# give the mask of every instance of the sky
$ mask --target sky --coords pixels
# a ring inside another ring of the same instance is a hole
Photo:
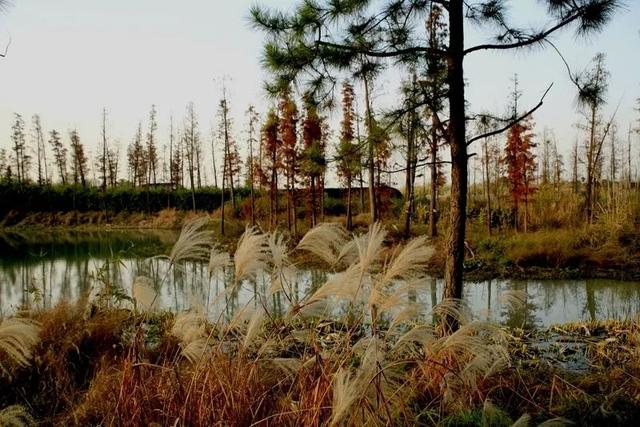
[[[6,59],[0,57],[0,147],[9,148],[13,113],[18,112],[29,121],[34,112],[40,114],[45,129],[58,129],[68,141],[68,131],[75,128],[91,152],[99,145],[102,107],[108,110],[107,126],[110,140],[121,145],[122,161],[140,120],[145,127],[151,104],[157,105],[160,143],[168,142],[169,116],[180,125],[187,102],[194,101],[206,147],[210,147],[210,128],[215,121],[224,79],[228,88],[237,139],[244,140],[245,112],[250,103],[265,113],[271,102],[264,94],[262,83],[267,77],[260,67],[261,48],[265,35],[252,29],[246,16],[254,0],[109,0],[12,0],[12,6],[0,14],[0,48],[11,42]],[[576,111],[575,90],[558,55],[549,49],[536,49],[520,52],[476,53],[466,59],[467,96],[471,112],[489,111],[498,114],[504,113],[513,75],[517,72],[523,96],[520,103],[523,107],[535,105],[548,86],[554,84],[542,108],[535,116],[536,132],[541,134],[545,128],[553,129],[562,151],[567,155],[570,147],[580,134],[575,125],[580,118]],[[619,103],[617,121],[624,135],[630,122],[640,115],[633,111],[636,98],[640,97],[640,0],[627,0],[626,8],[616,15],[604,32],[586,39],[576,39],[571,30],[553,38],[574,71],[584,69],[596,52],[606,52],[611,81],[606,112],[610,115]],[[403,75],[397,70],[390,70],[376,82],[374,94],[377,108],[391,107],[397,96],[397,83]],[[511,17],[515,22],[539,26],[545,22],[537,0],[511,0]],[[258,0],[259,4],[284,10],[291,9],[297,2],[293,0]],[[468,28],[467,46],[486,40],[488,32],[475,28]]]

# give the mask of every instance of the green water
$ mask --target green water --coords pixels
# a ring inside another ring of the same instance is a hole
[[[187,263],[179,268],[168,270],[166,260],[148,258],[169,251],[178,234],[172,231],[114,231],[100,232],[0,234],[0,312],[5,315],[23,307],[51,307],[61,300],[72,300],[101,288],[105,282],[120,285],[125,294],[130,294],[133,281],[138,274],[148,276],[155,282],[160,304],[165,309],[180,311],[197,304],[212,313],[223,310],[229,315],[237,308],[251,300],[255,292],[269,288],[269,274],[259,274],[255,281],[244,283],[237,293],[226,294],[223,300],[218,298],[233,280],[233,271],[229,269],[209,278],[207,266],[200,263]],[[464,297],[477,318],[494,320],[512,326],[539,327],[579,320],[622,319],[636,318],[640,310],[640,283],[590,279],[586,280],[496,280],[465,283]],[[319,270],[299,269],[291,279],[293,292],[292,298],[299,300],[322,284],[332,273]],[[439,279],[427,279],[417,298],[424,306],[426,311],[440,300],[443,285]],[[515,308],[505,300],[505,291],[518,290],[527,294],[526,303]],[[286,300],[273,303],[286,305]]]

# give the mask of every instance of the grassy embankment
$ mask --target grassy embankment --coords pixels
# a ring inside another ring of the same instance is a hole
[[[186,259],[207,258],[212,276],[226,265],[235,272],[235,284],[218,296],[221,301],[244,285],[258,269],[267,269],[273,281],[234,314],[206,317],[198,307],[176,315],[155,310],[155,288],[147,279],[137,278],[133,284],[102,283],[95,293],[76,303],[63,303],[52,310],[25,312],[0,323],[0,410],[0,420],[18,419],[25,426],[36,420],[41,425],[374,425],[471,425],[495,426],[528,425],[562,417],[583,425],[632,425],[640,420],[640,330],[636,322],[571,325],[545,332],[510,331],[488,322],[475,321],[459,302],[445,301],[429,314],[416,302],[425,268],[434,252],[424,238],[415,239],[390,254],[383,251],[384,230],[377,228],[351,238],[334,226],[323,226],[306,236],[295,251],[311,251],[339,273],[302,300],[274,305],[274,294],[286,302],[291,294],[286,277],[294,265],[282,236],[247,233],[240,241],[233,258],[211,245],[211,235],[197,221],[185,230],[168,257],[174,269]],[[463,326],[454,334],[442,329],[436,319],[446,314],[456,316]],[[522,303],[523,294],[505,293],[503,303],[516,306]]]

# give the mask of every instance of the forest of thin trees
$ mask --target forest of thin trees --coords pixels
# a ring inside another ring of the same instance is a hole
[[[11,145],[0,151],[2,182],[17,185],[67,185],[104,188],[129,187],[141,190],[184,188],[191,192],[194,209],[196,191],[206,186],[221,189],[221,206],[229,205],[227,215],[242,215],[238,207],[237,188],[250,189],[246,214],[254,225],[259,220],[269,227],[285,226],[295,233],[301,218],[310,228],[324,220],[324,189],[328,179],[342,188],[346,227],[352,229],[354,212],[367,212],[379,202],[378,189],[387,184],[402,189],[404,200],[400,213],[405,234],[409,236],[415,223],[428,223],[430,234],[436,237],[449,173],[442,147],[447,144],[438,131],[439,123],[428,105],[397,116],[399,110],[375,110],[359,114],[358,106],[367,101],[358,97],[355,80],[345,79],[341,84],[339,109],[334,109],[335,125],[328,118],[331,112],[305,98],[296,99],[288,88],[278,96],[274,106],[262,116],[253,105],[246,110],[246,129],[237,130],[233,121],[229,96],[225,89],[219,104],[215,125],[207,142],[200,129],[199,118],[192,102],[187,105],[181,125],[172,117],[165,133],[159,130],[156,105],[151,105],[146,122],[139,122],[123,156],[119,143],[110,140],[105,109],[101,118],[100,147],[91,154],[76,128],[64,133],[54,129],[45,131],[39,114],[33,115],[29,124],[16,112],[11,130]],[[533,115],[509,126],[504,134],[489,135],[499,125],[486,114],[474,123],[479,132],[486,135],[470,147],[475,153],[469,172],[470,199],[481,201],[488,234],[503,224],[527,232],[531,220],[530,206],[540,188],[568,189],[583,199],[586,222],[594,222],[602,197],[612,201],[618,188],[636,188],[640,155],[637,144],[640,127],[640,99],[636,112],[637,120],[624,126],[617,122],[614,111],[607,111],[607,86],[609,77],[604,54],[596,54],[590,68],[575,77],[592,91],[579,91],[575,141],[558,141],[552,129],[536,126]],[[421,77],[411,68],[400,86],[401,108],[419,103],[418,87]],[[518,75],[513,78],[513,89],[506,102],[514,118],[520,115]],[[367,171],[373,165],[373,202],[369,200]],[[268,210],[256,212],[263,197]],[[205,176],[212,171],[211,178],[205,184]],[[368,158],[370,144],[373,155],[372,161]]]

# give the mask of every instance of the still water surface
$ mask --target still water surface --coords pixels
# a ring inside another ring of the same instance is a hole
[[[228,315],[251,299],[256,290],[263,290],[269,287],[269,277],[265,274],[259,275],[255,281],[245,283],[238,292],[221,299],[217,297],[234,278],[231,270],[209,277],[206,264],[190,263],[168,272],[166,260],[147,258],[162,253],[167,253],[177,237],[177,233],[166,231],[146,232],[5,234],[0,236],[0,316],[8,314],[22,307],[51,307],[61,300],[73,300],[92,290],[99,289],[105,281],[120,284],[125,292],[130,294],[135,276],[144,275],[153,279],[157,287],[160,307],[176,311],[183,310],[195,304],[202,306],[211,313],[224,312]],[[590,279],[586,280],[498,280],[465,283],[464,297],[477,318],[488,319],[512,326],[539,327],[579,320],[616,319],[635,318],[640,311],[640,283]],[[325,282],[330,273],[322,270],[299,270],[293,281],[294,298],[300,299]],[[438,279],[428,279],[424,292],[417,294],[418,301],[424,305],[426,311],[438,302],[442,293],[442,282]],[[528,297],[525,306],[516,308],[504,303],[503,293],[509,290],[525,291]],[[283,301],[273,301],[277,305]]]

